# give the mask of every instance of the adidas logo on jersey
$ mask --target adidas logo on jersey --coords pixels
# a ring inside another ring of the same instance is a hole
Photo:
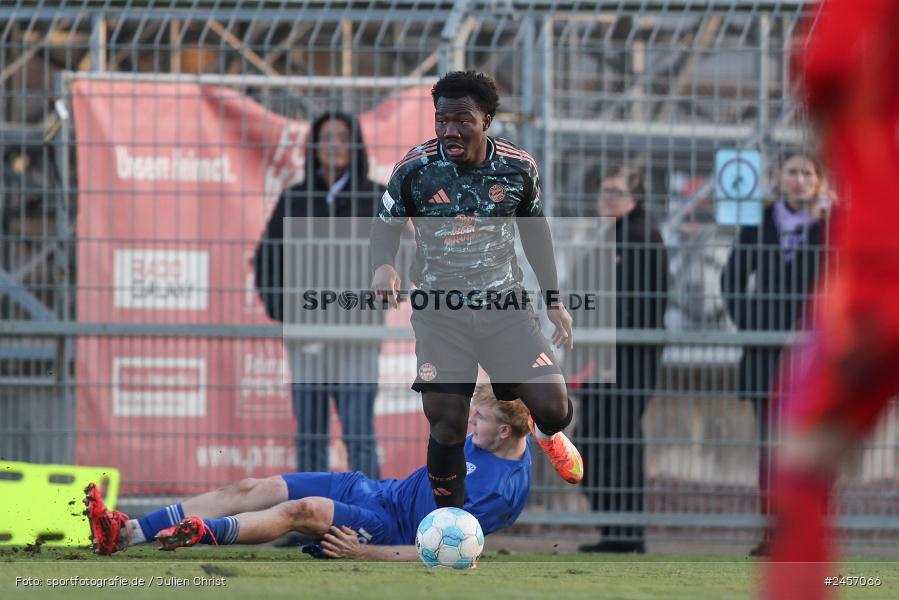
[[[450,203],[450,200],[447,195],[445,191],[441,188],[436,194],[429,198],[428,203],[431,204],[435,204]]]
[[[544,353],[540,353],[536,360],[532,365],[532,368],[537,368],[545,366],[550,366],[554,364],[549,357]]]

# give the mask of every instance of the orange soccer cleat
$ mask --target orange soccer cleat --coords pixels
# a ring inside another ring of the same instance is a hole
[[[583,477],[583,460],[577,448],[563,432],[556,432],[549,441],[541,440],[536,431],[536,427],[533,418],[529,416],[529,427],[532,434],[550,460],[553,466],[561,478],[567,482],[573,484],[581,483]]]
[[[162,530],[157,533],[156,538],[160,550],[173,551],[177,548],[182,547],[189,547],[198,543],[203,537],[208,530],[206,523],[199,517],[193,516],[189,516],[184,518],[181,522],[171,527]],[[217,544],[214,535],[213,540]]]
[[[127,524],[129,516],[120,511],[112,511],[108,510],[100,495],[100,491],[95,483],[90,483],[84,490],[86,496],[83,501],[87,508],[83,512],[88,518],[91,529],[92,548],[97,555],[108,555],[125,549],[129,541],[129,536]]]

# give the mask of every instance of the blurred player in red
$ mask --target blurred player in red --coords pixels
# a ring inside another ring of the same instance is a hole
[[[836,180],[842,205],[834,222],[837,260],[826,279],[826,291],[816,308],[816,327],[811,343],[800,349],[799,368],[788,384],[790,391],[783,403],[784,434],[772,488],[775,518],[770,561],[764,568],[762,594],[768,599],[815,599],[831,597],[834,587],[824,581],[839,574],[830,564],[835,558],[833,536],[826,515],[827,496],[841,459],[870,432],[891,396],[899,392],[899,258],[899,84],[896,58],[899,54],[899,3],[895,0],[825,0],[817,19],[807,19],[808,42],[797,52],[796,65],[802,97],[820,130],[824,158]]]

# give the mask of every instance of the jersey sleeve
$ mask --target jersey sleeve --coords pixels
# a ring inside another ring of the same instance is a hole
[[[500,488],[500,492],[506,504],[510,510],[508,518],[508,525],[513,524],[523,511],[528,499],[530,488],[530,464],[528,464],[527,469],[518,469],[511,474]]]
[[[407,171],[403,170],[400,172],[396,172],[392,175],[387,188],[380,200],[378,206],[377,215],[380,220],[386,224],[393,226],[401,226],[405,224],[409,217],[406,208],[406,204],[402,196],[402,179],[405,175]]]
[[[405,197],[410,193],[406,180],[416,170],[426,164],[436,152],[436,140],[432,140],[413,148],[396,164],[389,180],[387,189],[381,198],[378,208],[378,218],[388,225],[401,226],[415,214],[409,214],[409,206],[414,210],[414,198]]]
[[[517,469],[500,478],[493,493],[479,503],[475,514],[482,526],[485,536],[514,524],[522,512],[526,504],[530,488],[529,463],[526,470]]]
[[[516,215],[524,217],[537,216],[543,215],[540,179],[536,163],[528,154],[527,159],[524,161],[526,168],[524,173],[526,194],[522,201],[517,208]]]
[[[488,535],[512,525],[520,512],[516,512],[515,508],[501,492],[495,492],[485,499],[478,503],[477,510],[475,515],[482,527],[484,535]]]

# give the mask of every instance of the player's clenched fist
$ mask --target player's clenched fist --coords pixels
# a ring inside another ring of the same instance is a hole
[[[400,279],[396,271],[393,266],[384,264],[379,267],[375,270],[372,282],[372,289],[377,297],[379,297],[385,305],[396,308],[398,304],[398,299]]]

